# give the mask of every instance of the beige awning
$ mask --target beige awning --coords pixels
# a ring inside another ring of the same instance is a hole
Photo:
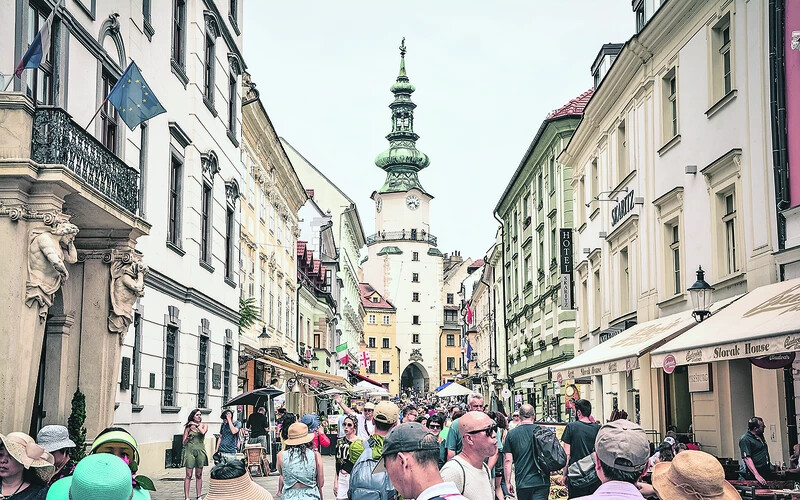
[[[264,354],[260,354],[253,357],[257,360],[273,366],[284,371],[297,375],[301,375],[311,379],[317,379],[329,385],[347,390],[351,390],[351,384],[345,379],[339,376],[321,372],[285,361]]]
[[[771,355],[800,350],[800,278],[760,287],[746,294],[717,314],[713,314],[692,330],[692,334],[679,337],[652,351],[651,367],[662,368],[667,355],[674,357],[674,364],[681,365],[704,363],[715,361]]]
[[[584,352],[572,359],[554,368],[554,372],[566,379],[573,379],[596,375],[602,375],[639,369],[639,357],[671,340],[697,325],[689,310],[634,325],[608,340]],[[731,298],[713,305],[712,312],[719,310],[731,303],[735,299]]]

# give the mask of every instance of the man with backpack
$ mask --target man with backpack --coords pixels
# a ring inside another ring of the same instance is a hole
[[[381,457],[384,450],[384,441],[390,430],[397,425],[399,414],[399,409],[397,405],[388,401],[382,401],[375,406],[374,415],[375,431],[366,441],[360,440],[354,441],[350,447],[350,460],[354,465],[351,473],[348,496],[351,500],[396,500],[397,492],[386,473],[378,474],[373,474],[373,470]],[[437,453],[439,448],[437,439]]]
[[[403,498],[419,500],[468,500],[458,490],[453,482],[444,482],[438,470],[439,443],[437,435],[417,422],[402,423],[392,429],[386,437],[383,446],[383,455],[374,470],[375,475],[388,475],[392,484]],[[353,499],[369,499],[378,497],[353,496]]]
[[[574,402],[576,421],[567,424],[561,438],[569,462],[564,470],[563,477],[568,490],[568,498],[571,499],[592,494],[601,484],[596,475],[593,458],[588,458],[595,450],[595,442],[600,426],[594,422],[591,416],[592,407],[591,402],[585,399],[580,399]],[[583,458],[583,463],[574,467],[569,467],[582,460]],[[572,477],[568,475],[569,470],[572,470]]]
[[[519,425],[508,432],[504,445],[504,472],[508,485],[509,494],[516,494],[518,500],[547,500],[549,496],[550,480],[550,472],[562,469],[566,464],[566,456],[553,431],[535,424],[535,411],[532,405],[524,404],[519,408],[520,420]],[[511,485],[512,466],[515,471],[515,479],[516,487]]]
[[[460,418],[459,428],[462,436],[462,448],[460,453],[446,463],[441,470],[442,480],[453,482],[461,493],[469,500],[480,500],[493,498],[494,489],[490,471],[484,461],[497,452],[496,425],[489,416],[484,413],[476,411],[470,411]]]

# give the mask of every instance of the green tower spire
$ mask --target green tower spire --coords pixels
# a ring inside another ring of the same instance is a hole
[[[430,161],[427,155],[416,149],[416,140],[420,137],[413,131],[413,111],[416,106],[411,100],[411,95],[415,90],[406,73],[405,62],[406,47],[404,37],[399,48],[401,57],[400,69],[396,82],[389,88],[396,98],[389,106],[392,112],[392,130],[386,137],[390,144],[388,149],[378,155],[375,160],[376,165],[387,172],[386,180],[378,193],[404,192],[414,188],[424,191],[418,180],[418,172],[429,165]]]

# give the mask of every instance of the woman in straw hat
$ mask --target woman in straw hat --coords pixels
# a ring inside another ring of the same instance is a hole
[[[701,451],[688,450],[680,453],[670,462],[664,462],[656,464],[652,474],[652,484],[661,499],[678,500],[740,500],[740,496],[735,488],[725,480],[724,469],[716,458],[709,454]]]
[[[0,498],[12,498],[16,500],[42,500],[46,498],[47,484],[55,469],[53,463],[52,456],[41,447],[28,435],[20,432],[13,432],[7,435],[0,434]]]
[[[244,464],[241,460],[232,460],[234,461],[223,462],[211,469],[210,488],[205,500],[272,500],[273,498],[269,492],[254,482],[250,477]]]
[[[148,493],[144,490],[132,487],[132,476],[129,466],[121,459],[109,453],[99,453],[84,458],[77,465],[72,476],[61,479],[52,485],[47,493],[46,500],[80,500],[87,499],[108,500],[145,500],[150,498]]]
[[[278,496],[282,495],[284,500],[318,500],[322,498],[322,491],[324,479],[322,460],[319,452],[313,450],[312,442],[314,435],[309,432],[308,428],[304,423],[296,422],[289,427],[285,443],[286,449],[277,456],[277,464],[280,475],[278,483]]]

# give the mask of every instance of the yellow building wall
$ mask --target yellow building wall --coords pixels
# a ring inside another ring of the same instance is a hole
[[[360,374],[378,382],[388,384],[388,390],[393,395],[399,395],[400,383],[399,357],[396,342],[396,329],[395,312],[382,309],[371,309],[367,308],[364,323],[364,341],[369,347],[369,338],[375,338],[375,348],[365,348],[370,354],[370,359],[376,363],[376,373],[368,373],[366,367],[360,366]],[[383,373],[383,361],[389,361],[389,369],[387,373]],[[376,317],[376,324],[369,324],[369,315],[373,313]],[[389,325],[383,325],[383,315],[389,315]],[[383,348],[383,338],[389,338],[389,348]]]

